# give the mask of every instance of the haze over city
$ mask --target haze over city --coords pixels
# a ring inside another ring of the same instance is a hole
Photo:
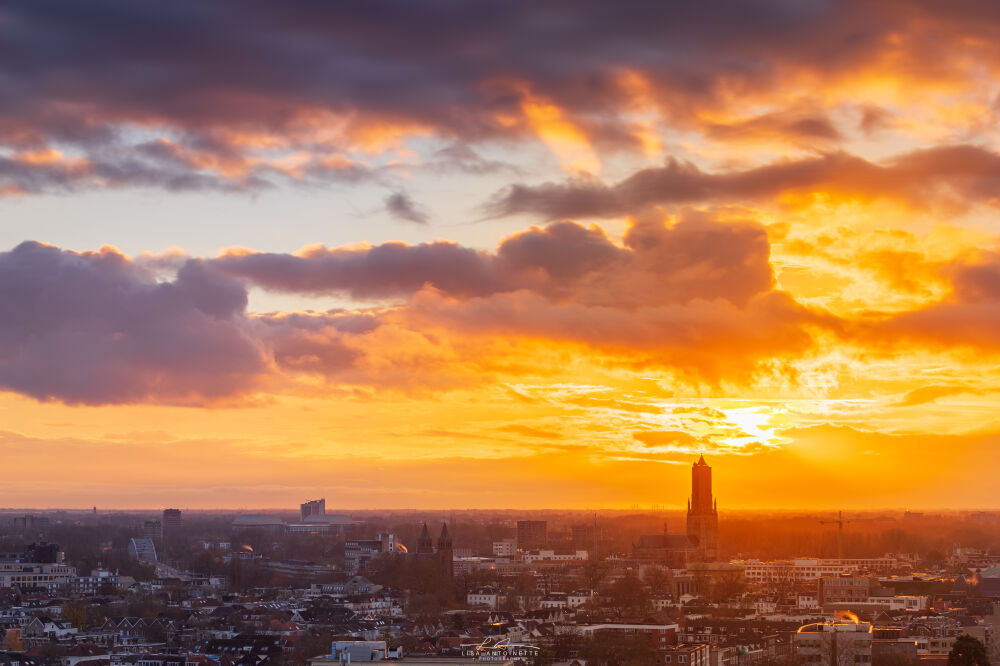
[[[983,0],[521,0],[11,0],[0,3],[0,666],[586,666],[1000,666],[1000,231],[1000,3]]]
[[[984,472],[1000,464],[997,367],[1000,336],[998,8],[988,2],[932,2],[474,3],[141,3],[5,2],[0,17],[0,506],[29,509],[288,509],[313,496],[341,509],[685,509],[691,464],[704,454],[715,469],[715,492],[725,510],[978,510],[998,507],[994,484]]]

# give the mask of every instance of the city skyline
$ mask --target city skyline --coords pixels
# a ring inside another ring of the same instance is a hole
[[[0,505],[25,508],[218,509],[295,507],[311,496],[343,509],[623,509],[636,505],[684,508],[690,464],[704,454],[724,510],[974,510],[1000,507],[984,471],[1000,464],[1000,229],[996,194],[1000,173],[1000,10],[984,2],[719,2],[612,7],[605,3],[487,3],[457,8],[435,3],[247,7],[228,1],[147,6],[104,0],[87,8],[59,0],[45,5],[19,0],[0,8],[0,464],[5,472]]]

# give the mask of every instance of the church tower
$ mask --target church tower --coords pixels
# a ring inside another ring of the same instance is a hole
[[[444,523],[437,544],[437,555],[440,569],[448,581],[451,581],[454,575],[453,546],[451,538],[446,523]]]
[[[692,494],[688,504],[687,521],[687,534],[697,540],[700,558],[705,561],[715,561],[718,556],[718,528],[717,505],[712,493],[711,469],[702,455],[692,468]]]
[[[432,539],[430,536],[426,521],[423,525],[422,531],[418,539],[416,553],[418,555],[433,555],[435,551]]]

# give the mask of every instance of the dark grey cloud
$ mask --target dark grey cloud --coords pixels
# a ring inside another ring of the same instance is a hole
[[[696,299],[724,299],[741,305],[754,295],[771,290],[773,281],[766,230],[757,223],[721,222],[704,215],[689,214],[675,222],[654,221],[637,224],[625,235],[624,246],[617,246],[601,229],[566,221],[526,230],[504,239],[493,254],[442,241],[413,245],[394,242],[359,248],[313,247],[301,254],[236,252],[211,260],[213,267],[268,290],[298,293],[343,293],[355,298],[401,299],[429,286],[452,298],[467,299],[524,290],[534,292],[552,301],[566,301],[628,309],[653,304],[680,303]]]
[[[914,2],[709,0],[697,3],[634,3],[624,8],[596,0],[565,0],[541,4],[502,0],[472,3],[379,0],[347,4],[300,0],[286,3],[220,1],[144,4],[121,0],[96,0],[84,6],[70,0],[13,0],[0,8],[0,145],[13,151],[65,144],[116,176],[110,183],[177,188],[212,187],[213,180],[183,155],[168,156],[165,148],[129,141],[137,126],[169,137],[183,148],[237,161],[248,154],[241,135],[268,134],[284,137],[288,149],[321,153],[334,149],[308,129],[324,126],[324,112],[349,119],[349,127],[369,122],[424,127],[458,144],[524,136],[528,128],[498,120],[516,116],[526,89],[555,102],[600,150],[636,149],[639,145],[622,111],[631,108],[632,93],[622,82],[622,72],[641,72],[650,84],[650,99],[664,120],[728,139],[777,133],[808,141],[837,142],[840,131],[822,112],[780,111],[737,123],[705,126],[696,110],[726,104],[732,91],[767,91],[780,87],[787,67],[809,72],[820,84],[891,59],[898,72],[931,77],[953,75],[963,61],[999,61],[1000,11],[990,2]],[[59,175],[22,171],[0,173],[0,187],[60,188]],[[304,171],[319,179],[346,175],[321,161]],[[129,181],[133,168],[151,158],[159,167]],[[247,177],[275,183],[282,175],[249,170]],[[458,160],[458,167],[491,168],[474,160]],[[104,186],[104,179],[76,180],[91,187]],[[121,153],[113,160],[103,154],[109,148]]]
[[[171,282],[157,282],[152,275],[113,250],[81,254],[65,252],[54,247],[28,242],[0,255],[0,386],[40,399],[92,404],[141,401],[198,402],[244,393],[256,385],[268,368],[264,351],[247,327],[245,319],[246,291],[238,281],[197,260],[185,263]]]
[[[862,199],[894,198],[918,205],[940,202],[958,205],[992,200],[1000,184],[1000,154],[975,145],[946,145],[902,154],[879,164],[844,152],[837,152],[776,162],[748,169],[714,172],[704,171],[692,163],[670,159],[661,167],[643,169],[615,184],[608,185],[593,177],[577,177],[561,183],[547,183],[535,186],[515,184],[496,193],[484,208],[490,216],[532,214],[546,219],[623,216],[654,206],[675,206],[703,203],[754,202],[773,200],[782,194],[821,191]]]
[[[388,195],[385,199],[385,206],[388,213],[394,217],[401,220],[418,224],[426,224],[429,218],[428,214],[421,205],[417,204],[406,192],[398,191]]]

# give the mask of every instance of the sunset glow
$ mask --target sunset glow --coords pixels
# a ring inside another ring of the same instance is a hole
[[[228,2],[149,6],[112,0],[82,12],[17,1],[0,12],[0,426],[1,506],[162,508],[264,508],[295,505],[308,495],[342,508],[619,508],[637,505],[683,506],[692,461],[711,455],[716,493],[729,509],[992,508],[999,503],[991,483],[972,483],[959,471],[1000,465],[1000,9],[987,3],[876,2],[655,3],[618,12],[613,3],[491,3],[398,8],[304,4],[298,12]]]

